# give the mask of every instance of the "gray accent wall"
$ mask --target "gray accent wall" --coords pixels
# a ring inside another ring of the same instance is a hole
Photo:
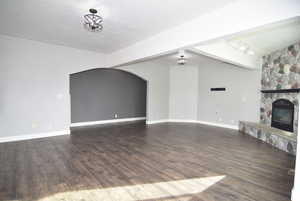
[[[71,112],[71,122],[73,123],[104,120],[108,120],[118,118],[125,118],[146,117],[147,81],[131,73],[122,70],[100,68],[73,74],[70,75]],[[114,117],[116,113],[117,117]]]

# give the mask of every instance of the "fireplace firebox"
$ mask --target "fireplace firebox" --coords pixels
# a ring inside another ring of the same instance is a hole
[[[293,125],[294,127],[294,104],[290,101],[286,99],[278,99],[272,103],[272,119],[271,126],[277,128],[288,131],[293,132],[294,130]]]

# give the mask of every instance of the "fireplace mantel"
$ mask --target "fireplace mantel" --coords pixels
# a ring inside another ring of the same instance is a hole
[[[283,89],[269,90],[261,90],[262,93],[300,93],[300,88],[296,88],[294,89]]]

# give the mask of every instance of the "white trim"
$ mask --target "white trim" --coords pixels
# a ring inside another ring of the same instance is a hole
[[[168,122],[179,123],[198,123],[198,121],[197,120],[185,119],[169,119]]]
[[[162,123],[166,123],[170,120],[166,119],[163,119],[159,120],[147,121],[146,124],[155,124]]]
[[[70,130],[63,130],[61,131],[57,131],[41,133],[35,134],[23,135],[7,137],[0,137],[0,143],[9,142],[17,141],[28,140],[42,138],[58,136],[64,135],[68,135],[70,134]]]
[[[298,199],[300,196],[299,191],[296,191],[297,188],[294,183],[294,186],[291,192],[291,200],[294,201],[298,201]]]
[[[34,139],[50,137],[65,135],[69,135],[70,134],[70,130],[63,130],[61,131],[57,131],[49,132],[34,134],[16,136],[6,137],[0,137],[0,143],[18,141]],[[145,123],[150,124],[154,124],[171,122],[178,123],[191,123],[204,124],[214,126],[238,130],[238,126],[229,125],[202,121],[195,120],[175,119],[162,119],[160,120],[148,121]],[[123,122],[135,121],[144,120],[147,118],[145,117],[139,117],[137,118],[127,118],[121,119],[105,120],[101,121],[87,122],[75,123],[71,124],[71,127],[84,126],[102,124],[114,123]]]
[[[227,128],[231,129],[238,130],[238,126],[237,125],[233,125],[223,124],[211,122],[201,121],[197,121],[197,123],[202,124],[210,125],[213,126]]]
[[[147,121],[147,124],[151,124],[164,123],[170,122],[177,123],[190,123],[203,124],[213,126],[227,128],[231,129],[238,130],[238,126],[234,125],[223,124],[211,122],[195,120],[183,119],[161,119],[163,120]]]
[[[106,124],[115,123],[126,122],[135,121],[146,120],[146,117],[139,117],[135,118],[129,118],[115,119],[105,120],[95,121],[85,122],[71,123],[70,127],[79,127],[95,125]]]
[[[296,161],[295,169],[294,184],[292,192],[292,201],[298,201],[300,197],[300,146],[297,146]],[[299,136],[300,130],[300,126],[298,126],[298,133],[297,138],[299,143],[300,141],[300,134]],[[300,118],[298,118],[298,125],[300,125]],[[300,112],[300,108],[298,108],[298,115]],[[300,94],[299,93],[297,97],[300,98]]]

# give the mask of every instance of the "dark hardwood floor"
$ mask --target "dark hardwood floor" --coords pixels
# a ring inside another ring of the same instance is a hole
[[[295,158],[292,156],[258,140],[232,130],[195,124],[160,124],[148,126],[140,124],[123,125],[88,128],[73,130],[71,136],[64,136],[25,141],[0,144],[0,200],[4,200],[77,201],[91,200],[96,201],[133,201],[137,200],[186,201],[288,201],[293,182],[293,176],[288,175],[289,169],[294,167]]]

